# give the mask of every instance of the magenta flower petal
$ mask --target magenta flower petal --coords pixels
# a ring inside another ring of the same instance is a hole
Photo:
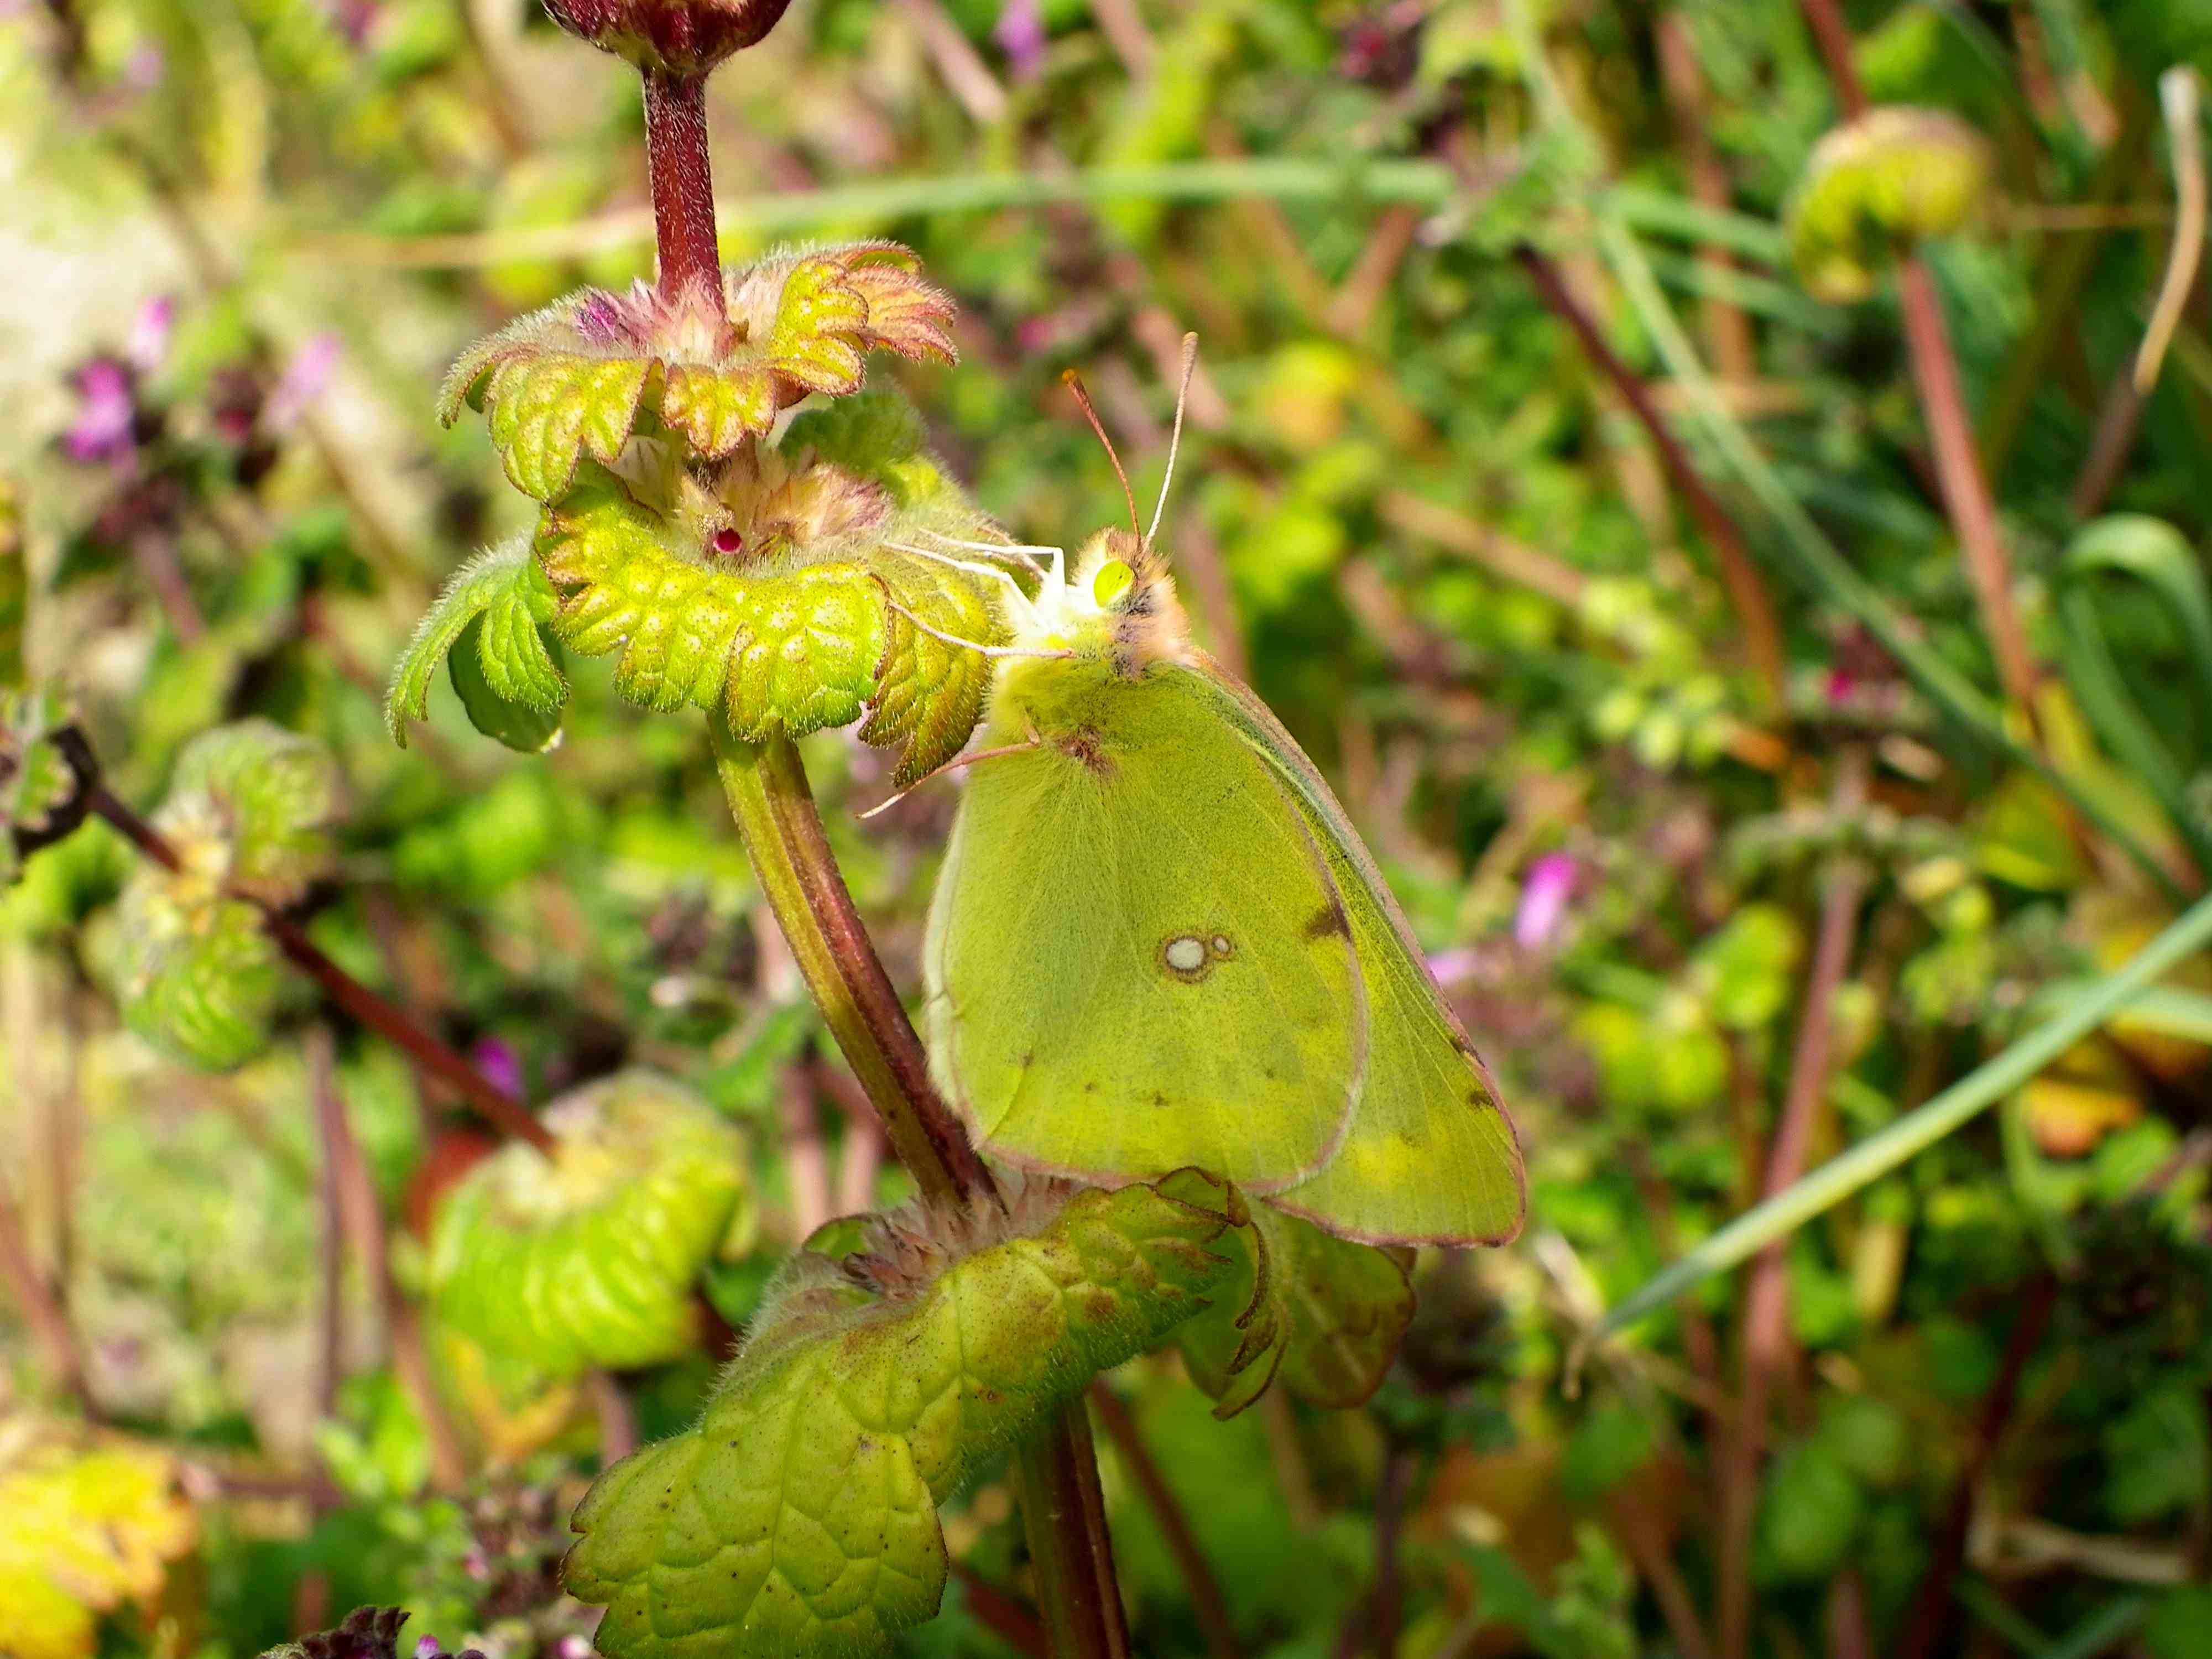
[[[343,349],[337,335],[326,331],[313,336],[299,348],[285,368],[264,408],[263,420],[267,431],[281,433],[295,424],[325,389]]]
[[[480,1073],[499,1091],[519,1101],[523,1096],[523,1081],[520,1059],[511,1046],[494,1037],[479,1040],[471,1049],[470,1059]]]
[[[77,376],[77,387],[84,404],[64,437],[64,448],[72,459],[88,464],[120,459],[130,454],[135,447],[134,428],[136,416],[131,374],[121,362],[102,358],[87,365]]]
[[[1041,73],[1048,39],[1038,0],[1005,0],[992,35],[1004,54],[1017,79],[1029,80]]]
[[[173,331],[175,304],[173,296],[164,295],[149,299],[136,313],[124,353],[131,366],[143,374],[158,370],[168,354]]]
[[[1515,939],[1523,949],[1535,949],[1549,942],[1556,933],[1578,879],[1578,867],[1573,857],[1561,852],[1540,856],[1531,866],[1526,876],[1514,923]]]

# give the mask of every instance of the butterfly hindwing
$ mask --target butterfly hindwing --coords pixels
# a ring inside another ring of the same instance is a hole
[[[1281,776],[1324,854],[1346,909],[1368,1003],[1369,1054],[1363,1091],[1343,1142],[1329,1164],[1275,1198],[1277,1206],[1341,1236],[1376,1243],[1496,1243],[1517,1233],[1525,1211],[1525,1176],[1516,1136],[1489,1073],[1429,973],[1405,920],[1341,806],[1312,763],[1258,697],[1208,661],[1154,671],[1187,678],[1194,692]]]
[[[1151,1178],[1189,1164],[1266,1193],[1310,1177],[1335,1154],[1365,1068],[1368,1024],[1352,927],[1326,852],[1279,770],[1200,699],[1168,678],[1153,675],[1099,685],[1053,719],[1034,748],[979,763],[969,782],[930,915],[928,1020],[934,1065],[982,1144],[1010,1162],[1093,1178]]]

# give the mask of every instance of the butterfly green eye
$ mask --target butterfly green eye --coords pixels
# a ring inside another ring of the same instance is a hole
[[[1127,594],[1133,586],[1134,577],[1131,566],[1125,562],[1116,559],[1109,561],[1101,566],[1093,580],[1093,601],[1103,609],[1110,606]]]

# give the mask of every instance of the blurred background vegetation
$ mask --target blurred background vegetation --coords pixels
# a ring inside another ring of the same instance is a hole
[[[2212,830],[2212,621],[2203,562],[2212,386],[2196,68],[2212,73],[2212,12],[2197,0],[1797,5],[1787,0],[806,0],[709,89],[726,258],[797,240],[894,236],[959,301],[959,368],[896,366],[946,465],[1021,539],[1071,544],[1122,513],[1117,485],[1056,379],[1079,365],[1146,491],[1162,462],[1180,333],[1204,342],[1170,542],[1201,640],[1255,685],[1337,784],[1504,1086],[1531,1161],[1531,1224],[1510,1249],[1423,1260],[1419,1315],[1392,1379],[1359,1413],[1265,1401],[1226,1424],[1158,1357],[1111,1378],[1132,1428],[1103,1442],[1116,1543],[1143,1653],[1293,1656],[2201,1655],[2212,1651],[2212,1248],[2206,1238],[2212,963],[2206,960],[1896,1172],[1565,1370],[1602,1315],[1734,1214],[1930,1098],[2166,926],[2203,887]],[[138,855],[101,823],[28,857],[0,902],[0,1146],[11,1293],[0,1317],[0,1650],[47,1656],[245,1655],[384,1602],[457,1649],[580,1659],[590,1620],[553,1582],[568,1510],[602,1456],[686,1421],[779,1256],[823,1219],[902,1191],[749,879],[696,720],[645,719],[583,662],[560,745],[527,757],[481,740],[445,687],[404,752],[380,716],[386,672],[441,582],[475,549],[529,527],[479,430],[432,421],[438,377],[476,336],[586,281],[620,287],[652,259],[635,82],[519,0],[18,0],[0,7],[0,563],[31,573],[30,673],[65,689],[118,798],[153,811],[192,738],[257,716],[323,746],[334,842],[299,914],[314,944],[534,1102],[634,1065],[678,1077],[749,1136],[750,1191],[708,1267],[691,1352],[635,1370],[510,1376],[447,1340],[424,1297],[437,1196],[490,1142],[458,1097],[274,969],[187,1028],[150,1016]],[[921,917],[957,786],[933,783],[877,818],[890,757],[832,732],[806,748],[844,866],[896,979],[915,987]],[[990,1480],[947,1516],[958,1582],[914,1654],[1036,1651],[1008,1486]],[[1208,1564],[1194,1580],[1139,1475],[1144,1446]],[[1850,111],[1836,53],[1872,103],[1919,113],[1821,145]],[[1594,362],[1545,284],[1581,307],[1626,371]],[[1686,491],[1635,398],[1718,495]]]

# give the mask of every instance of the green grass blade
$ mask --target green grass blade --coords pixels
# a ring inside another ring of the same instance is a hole
[[[1728,1271],[1952,1133],[2033,1077],[2047,1063],[2136,1000],[2147,986],[2212,941],[2212,896],[2199,901],[2123,967],[2069,999],[2063,1012],[2023,1036],[1921,1107],[1829,1162],[1715,1233],[1606,1314],[1594,1336],[1600,1340],[1656,1310],[1710,1276]]]

